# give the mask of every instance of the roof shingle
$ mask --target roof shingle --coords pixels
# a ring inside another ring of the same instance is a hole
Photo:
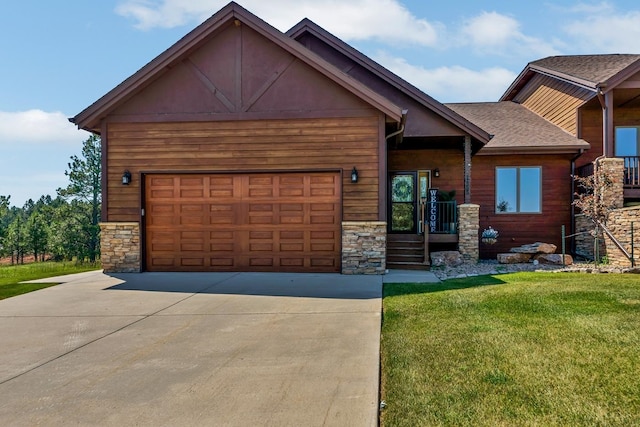
[[[542,68],[558,73],[573,77],[591,83],[594,88],[597,84],[606,82],[620,72],[640,59],[640,55],[634,54],[602,54],[600,55],[582,55],[560,56],[552,56],[531,62],[530,66]]]
[[[478,153],[481,154],[493,151],[530,151],[534,150],[551,151],[577,152],[582,149],[587,149],[591,146],[584,140],[577,138],[550,122],[532,112],[522,105],[509,101],[500,102],[444,104],[476,125],[494,135],[490,142]]]

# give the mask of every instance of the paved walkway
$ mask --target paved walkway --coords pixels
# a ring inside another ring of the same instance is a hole
[[[372,426],[377,424],[381,295],[382,277],[315,274],[205,273],[156,273],[109,275],[93,272],[70,276],[65,284],[0,301],[0,425],[23,426],[114,425],[319,426]]]
[[[415,270],[389,270],[388,273],[383,276],[383,283],[439,283],[440,281],[433,272],[429,271]]]

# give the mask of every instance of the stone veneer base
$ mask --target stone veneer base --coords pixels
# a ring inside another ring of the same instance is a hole
[[[104,271],[110,273],[117,273],[140,272],[141,268],[140,224],[136,222],[107,222],[100,223],[101,235],[101,261]]]
[[[378,221],[366,221],[362,222],[342,222],[342,274],[385,274],[386,268],[386,249],[387,223]]]

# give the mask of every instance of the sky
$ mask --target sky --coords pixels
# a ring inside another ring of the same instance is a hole
[[[37,200],[42,195],[56,196],[56,189],[67,185],[66,172],[71,155],[81,155],[82,143],[89,135],[67,121],[112,89],[225,5],[227,0],[21,0],[4,2],[0,11],[0,195],[10,195],[12,205],[21,206],[29,199]],[[239,0],[239,4],[283,32],[307,17],[441,102],[496,102],[528,62],[554,55],[613,53],[640,53],[640,4],[637,0],[583,1],[559,0],[520,1],[508,0],[451,0],[446,2],[430,0]]]

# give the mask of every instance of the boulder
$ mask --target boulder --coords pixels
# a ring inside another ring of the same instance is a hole
[[[546,264],[563,265],[562,254],[539,254],[534,257],[535,261],[536,260],[541,264]],[[565,259],[564,264],[569,265],[573,264],[573,259],[571,255],[565,254]]]
[[[457,251],[440,251],[436,252],[432,252],[430,255],[431,261],[431,266],[437,267],[444,266],[458,266],[463,264],[463,259],[461,253]]]
[[[556,252],[557,246],[549,243],[536,242],[536,243],[524,245],[510,249],[510,252],[516,253],[533,254],[543,253],[544,254],[552,254]]]
[[[525,253],[502,253],[497,255],[497,259],[498,263],[503,264],[507,264],[528,263],[534,255]]]

